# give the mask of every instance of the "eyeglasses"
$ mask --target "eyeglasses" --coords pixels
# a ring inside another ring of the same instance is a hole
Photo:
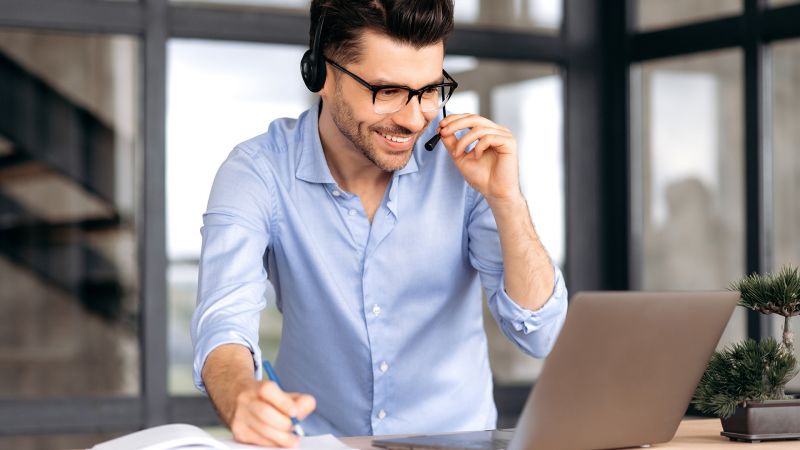
[[[446,71],[442,71],[446,81],[425,86],[419,89],[412,89],[406,86],[392,85],[386,85],[376,86],[369,83],[330,59],[325,58],[326,62],[349,76],[372,92],[373,109],[376,114],[391,114],[400,110],[410,102],[412,98],[417,97],[423,112],[435,111],[443,107],[451,97],[458,84]]]

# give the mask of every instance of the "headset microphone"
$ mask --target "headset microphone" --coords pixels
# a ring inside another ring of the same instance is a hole
[[[428,151],[432,151],[438,143],[441,137],[442,136],[438,133],[437,133],[427,141],[424,145],[425,149]],[[443,118],[447,117],[446,109],[447,108],[443,107]]]

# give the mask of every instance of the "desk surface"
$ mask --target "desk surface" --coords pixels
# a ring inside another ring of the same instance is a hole
[[[701,420],[686,420],[682,421],[673,440],[668,443],[653,446],[654,449],[706,449],[704,450],[739,448],[759,450],[800,448],[800,441],[784,441],[762,442],[751,448],[751,444],[731,441],[727,438],[720,436],[721,424],[718,419],[703,419]],[[350,446],[355,449],[364,450],[374,449],[371,445],[372,437],[351,437],[340,439]]]

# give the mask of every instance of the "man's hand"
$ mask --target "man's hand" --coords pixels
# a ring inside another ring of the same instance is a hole
[[[521,199],[519,176],[519,166],[516,141],[509,129],[476,114],[454,114],[442,119],[439,125],[439,133],[442,137],[442,141],[465,180],[486,198],[489,203]],[[459,139],[455,136],[456,132],[467,128],[471,129]],[[471,152],[467,153],[466,149],[477,140],[478,142]]]
[[[202,376],[208,394],[220,416],[230,429],[235,440],[244,443],[270,447],[296,447],[300,440],[291,432],[292,424],[290,418],[293,415],[301,420],[308,416],[316,407],[316,400],[311,395],[283,392],[273,381],[258,381],[254,379],[254,364],[252,356],[248,348],[237,344],[226,344],[218,347],[209,354],[203,367]]]
[[[316,407],[315,399],[311,395],[284,392],[272,381],[255,382],[242,390],[236,395],[234,414],[229,423],[230,428],[235,440],[244,443],[270,447],[296,447],[299,442],[298,437],[292,434],[292,424],[290,417],[294,416],[301,420],[308,416]]]

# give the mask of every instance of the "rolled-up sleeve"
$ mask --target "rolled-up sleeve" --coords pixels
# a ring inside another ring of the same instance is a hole
[[[253,356],[255,373],[259,372],[261,356],[258,344],[258,332],[260,313],[266,305],[264,296],[268,275],[264,263],[270,242],[271,218],[269,180],[258,171],[253,155],[238,147],[233,150],[216,175],[210,195],[207,210],[203,216],[202,239],[198,285],[197,306],[192,318],[191,331],[194,352],[193,371],[195,387],[206,392],[201,375],[204,364],[210,352],[220,345],[234,343],[249,348]]]
[[[468,247],[470,263],[479,272],[482,284],[486,292],[489,310],[505,336],[525,353],[538,358],[546,357],[552,348],[565,320],[567,309],[567,291],[560,268],[553,262],[554,274],[554,287],[551,295],[542,308],[535,311],[524,308],[511,299],[505,290],[503,259],[496,222],[488,204],[482,195],[470,189],[467,204],[469,209],[466,220],[469,243]]]

